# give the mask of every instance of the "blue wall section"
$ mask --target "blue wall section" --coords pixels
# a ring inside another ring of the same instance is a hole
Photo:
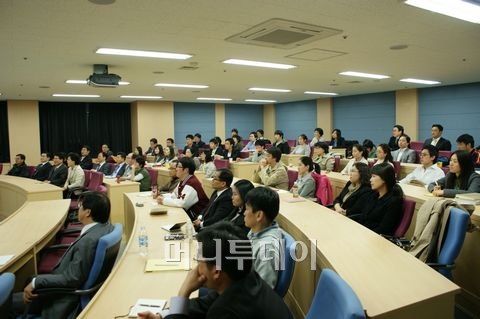
[[[365,138],[371,139],[375,145],[382,143],[388,142],[391,135],[392,128],[395,123],[395,92],[386,92],[382,93],[368,94],[333,98],[333,127],[341,130],[343,137],[347,140],[358,140],[361,144]],[[330,140],[331,136],[330,132],[325,132],[326,139]]]
[[[215,104],[191,103],[174,102],[174,127],[175,143],[178,148],[182,148],[185,144],[185,136],[188,134],[200,133],[204,142],[208,143],[209,139],[215,136]]]
[[[248,139],[249,133],[263,127],[263,105],[239,104],[225,104],[225,137],[231,137],[231,129],[235,128],[239,131],[239,135],[244,139]]]
[[[456,150],[456,140],[459,135],[467,133],[474,137],[476,145],[480,144],[480,83],[467,84],[451,86],[428,88],[418,90],[419,102],[419,137],[422,142],[427,138],[431,137],[431,125],[435,123],[441,124],[444,128],[443,137],[450,140],[452,144],[452,150]]]
[[[313,137],[313,132],[316,127],[317,110],[316,109],[316,100],[309,100],[305,101],[300,101],[276,104],[275,107],[276,112],[275,117],[275,129],[279,129],[283,131],[285,139],[297,139],[300,134],[306,134],[309,139]],[[265,136],[273,138],[273,132],[265,132]]]

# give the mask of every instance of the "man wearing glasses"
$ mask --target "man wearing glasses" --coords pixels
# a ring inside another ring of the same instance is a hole
[[[421,166],[418,167],[409,174],[403,179],[398,182],[404,184],[412,183],[419,185],[428,185],[446,176],[445,175],[444,171],[436,165],[434,165],[435,160],[438,154],[438,151],[436,147],[430,144],[425,144],[421,151],[420,158],[420,162]]]
[[[182,157],[176,167],[176,175],[180,182],[173,192],[158,196],[157,199],[158,203],[163,205],[183,208],[186,212],[192,221],[196,220],[198,215],[207,207],[209,200],[203,189],[203,188],[200,182],[194,174],[196,167],[193,159],[186,157]]]

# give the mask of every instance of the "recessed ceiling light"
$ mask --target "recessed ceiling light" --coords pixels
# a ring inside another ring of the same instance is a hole
[[[412,6],[438,13],[452,17],[470,22],[480,24],[480,6],[476,5],[471,2],[459,0],[434,0],[436,1],[428,0],[406,0],[405,3]]]
[[[62,94],[54,93],[56,94],[52,94],[52,96],[57,97],[77,97],[92,98],[96,98],[100,97],[100,95],[96,95],[78,94]]]
[[[220,101],[230,101],[233,99],[229,98],[222,98],[206,97],[198,97],[197,100],[203,100]]]
[[[305,91],[304,94],[321,95],[335,96],[338,95],[337,93],[323,92],[309,91]]]
[[[398,81],[405,82],[420,84],[424,84],[431,85],[440,84],[442,83],[438,81],[426,80],[410,78],[405,78]]]
[[[256,61],[237,59],[228,59],[224,61],[223,62],[223,63],[230,64],[241,65],[259,67],[269,68],[284,69],[289,69],[296,68],[296,66],[295,65],[283,64],[266,62]]]
[[[251,102],[266,103],[275,103],[278,101],[274,100],[270,100],[256,99],[245,99],[246,102]]]
[[[128,95],[123,95],[119,97],[121,98],[130,99],[161,99],[164,97],[160,96],[146,96]]]
[[[87,84],[87,80],[75,80],[71,79],[73,80],[66,80],[65,83],[70,84]],[[131,83],[126,81],[125,81],[121,81],[120,80],[119,85],[128,85]]]
[[[154,51],[131,50],[127,49],[100,48],[96,52],[97,54],[118,55],[126,56],[145,57],[157,58],[172,59],[177,59],[184,60],[192,57],[192,55],[186,54],[171,53]]]
[[[390,78],[389,76],[383,75],[373,74],[360,72],[352,71],[347,71],[339,73],[341,75],[352,76],[369,78],[378,79],[383,79]]]
[[[266,88],[253,87],[248,89],[248,90],[253,91],[258,91],[275,92],[283,92],[281,93],[290,92],[292,91],[289,89],[284,89]]]
[[[154,85],[160,87],[168,87],[185,88],[207,88],[209,87],[208,85],[204,85],[186,84],[181,84],[163,83],[158,83]]]

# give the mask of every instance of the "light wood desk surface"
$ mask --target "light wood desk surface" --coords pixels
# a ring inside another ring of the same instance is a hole
[[[308,265],[300,263],[300,267],[303,271],[295,272],[295,277],[288,294],[289,304],[295,304],[304,315],[308,310],[311,300],[305,300],[306,295],[313,295],[316,281],[320,268],[332,268],[350,284],[362,302],[368,317],[383,318],[453,318],[454,295],[459,292],[459,287],[420,261],[389,242],[377,234],[347,218],[311,201],[288,203],[284,199],[291,198],[292,194],[282,193],[280,214],[277,219],[282,227],[293,235],[295,239],[306,243],[316,239],[315,261],[317,266],[317,271],[305,271]]]
[[[164,235],[169,233],[161,228],[163,225],[181,221],[186,221],[187,217],[183,209],[168,207],[168,215],[154,216],[149,215],[153,201],[152,197],[147,197],[142,193],[130,193],[124,195],[126,214],[125,232],[130,235],[125,250],[107,280],[78,318],[112,318],[119,315],[124,315],[128,313],[131,306],[135,304],[138,298],[167,299],[176,295],[187,273],[181,270],[171,271],[166,271],[144,273],[146,258],[139,256],[138,242],[137,238],[140,227],[145,225],[149,238],[149,258],[164,258]],[[188,241],[182,241],[182,249],[188,246]],[[143,203],[145,207],[136,207],[135,203]],[[189,249],[192,254],[197,252],[193,249]],[[180,241],[170,241],[166,243],[177,243]]]
[[[54,238],[57,231],[62,227],[66,217],[71,199],[63,200],[35,201],[27,202],[7,219],[0,223],[0,255],[15,255],[10,261],[0,267],[0,273],[8,271],[16,273],[17,278],[16,282],[22,285],[27,277],[37,273],[37,255],[41,249],[47,245]]]
[[[254,171],[259,165],[258,163],[250,162],[231,162],[230,165],[230,171],[231,169],[233,175],[238,178],[240,179],[244,179],[251,180],[253,177]]]
[[[284,164],[288,166],[292,165],[293,166],[297,166],[298,162],[299,159],[305,155],[293,154],[282,154],[281,159],[281,160]]]
[[[0,220],[4,219],[21,207],[26,201],[40,201],[54,199],[63,199],[62,189],[56,186],[41,182],[31,179],[20,177],[5,175],[0,175]]]
[[[111,202],[111,223],[120,223],[125,227],[125,219],[124,221],[125,210],[123,196],[124,193],[139,192],[140,183],[127,180],[117,183],[115,179],[108,179],[104,178],[103,183],[107,189],[107,195]]]

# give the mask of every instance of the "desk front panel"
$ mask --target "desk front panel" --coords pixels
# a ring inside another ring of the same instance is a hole
[[[111,223],[120,223],[125,226],[124,216],[125,214],[125,209],[124,205],[123,194],[126,193],[139,192],[139,183],[131,181],[122,181],[118,184],[115,179],[104,179],[103,182],[107,189],[107,195],[111,202]]]

